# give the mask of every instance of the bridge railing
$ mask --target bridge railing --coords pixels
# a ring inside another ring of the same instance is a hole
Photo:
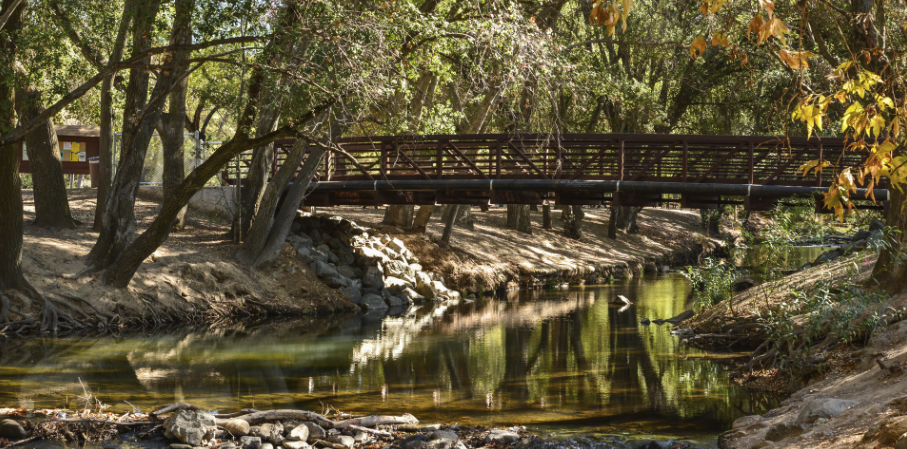
[[[858,152],[846,151],[843,139],[794,137],[783,140],[774,137],[625,134],[571,134],[555,135],[522,134],[518,135],[456,135],[357,137],[343,138],[339,144],[353,159],[333,152],[324,161],[318,180],[348,180],[537,179],[609,180],[814,186],[828,185],[836,170],[828,169],[820,175],[801,176],[797,168],[810,159],[826,159],[836,166],[853,166],[862,163],[864,156]],[[275,173],[293,141],[277,142],[271,173]],[[251,152],[240,157],[240,175],[246,172],[251,160]],[[236,169],[232,167],[223,175],[226,183],[235,183]]]

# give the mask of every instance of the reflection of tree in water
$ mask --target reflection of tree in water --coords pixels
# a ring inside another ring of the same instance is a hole
[[[183,333],[123,341],[95,340],[44,347],[47,356],[28,359],[28,352],[0,351],[4,366],[23,366],[22,374],[0,376],[0,383],[16,376],[19,392],[49,383],[43,373],[52,365],[60,372],[49,384],[75,386],[78,378],[103,387],[101,399],[122,398],[134,403],[137,396],[145,395],[145,406],[183,399],[222,409],[246,407],[295,407],[320,409],[324,403],[346,411],[390,412],[409,411],[426,420],[456,419],[462,422],[509,424],[555,423],[601,426],[646,420],[659,420],[667,429],[702,420],[699,429],[722,427],[742,412],[762,411],[754,399],[728,387],[724,370],[715,363],[684,360],[666,327],[639,327],[640,316],[663,317],[683,311],[687,286],[681,280],[580,289],[549,296],[479,301],[447,310],[431,307],[378,324],[358,318],[337,324],[300,325]],[[622,312],[606,303],[617,292],[638,300],[636,305]]]

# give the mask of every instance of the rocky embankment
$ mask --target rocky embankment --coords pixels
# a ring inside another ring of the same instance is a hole
[[[306,215],[296,218],[292,228],[292,233],[287,240],[296,252],[298,260],[308,265],[312,272],[326,284],[337,289],[350,301],[358,305],[367,314],[392,314],[428,300],[441,301],[458,298],[459,293],[446,287],[443,279],[439,276],[424,270],[418,259],[406,246],[402,240],[386,235],[370,235],[368,230],[347,219],[337,216],[316,216]]]
[[[424,424],[410,414],[395,416],[378,415],[356,416],[337,413],[332,417],[301,410],[242,411],[226,415],[203,411],[188,404],[179,403],[148,415],[134,411],[121,415],[90,411],[0,409],[0,446],[29,447],[27,443],[55,441],[65,446],[106,447],[105,442],[117,447],[140,447],[156,449],[315,449],[569,449],[695,449],[689,442],[648,440],[628,442],[610,438],[600,439],[584,438],[565,440],[542,438],[521,426],[502,428],[433,424]]]

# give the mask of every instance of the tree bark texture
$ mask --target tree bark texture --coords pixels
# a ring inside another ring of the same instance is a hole
[[[412,229],[414,232],[423,233],[426,231],[428,222],[429,222],[437,206],[433,205],[422,205],[419,209],[414,220]]]
[[[907,211],[904,207],[907,196],[896,189],[889,189],[890,200],[885,225],[902,232],[888,235],[888,246],[882,250],[873,271],[873,276],[886,291],[893,295],[901,292],[907,289],[907,263],[904,252],[907,248]]]
[[[116,72],[104,78],[101,85],[100,96],[100,126],[99,149],[99,168],[98,191],[93,229],[98,232],[102,230],[107,201],[109,197],[113,179],[113,165],[115,136],[113,116],[113,104],[112,89],[116,81]],[[135,1],[126,0],[114,45],[107,64],[116,64],[121,60],[124,52],[126,38],[134,15]]]
[[[266,187],[250,229],[245,240],[242,244],[235,257],[241,263],[250,266],[255,262],[265,245],[268,237],[273,226],[275,213],[282,194],[296,173],[297,169],[305,156],[308,142],[301,139],[294,144],[284,163]]]
[[[171,67],[170,74],[173,78],[171,84],[173,88],[169,95],[168,113],[162,115],[161,121],[162,129],[160,136],[163,147],[163,174],[162,179],[163,195],[165,199],[173,193],[183,180],[185,175],[184,153],[186,113],[186,103],[188,87],[188,78],[186,74],[188,67],[180,64],[190,55],[189,51],[178,51],[171,54]],[[192,15],[195,5],[195,0],[176,0],[175,5],[174,21],[170,40],[171,44],[186,44],[191,43],[192,32],[191,23]],[[181,230],[185,225],[186,207],[178,215],[174,223],[174,228]]]
[[[161,112],[161,100],[152,106],[148,104],[149,73],[143,68],[131,69],[123,116],[123,126],[121,154],[117,172],[110,194],[107,199],[99,238],[88,256],[89,263],[98,268],[105,268],[111,265],[122,253],[134,236],[136,224],[134,210],[135,199],[137,195],[146,153]],[[135,8],[133,35],[133,51],[136,55],[150,47],[152,39],[151,35],[154,22],[160,8],[160,0],[154,0],[144,4],[142,8]],[[162,80],[158,80],[150,97],[155,98],[163,94],[169,86]],[[151,64],[151,58],[145,58],[142,64]]]
[[[584,213],[581,205],[566,205],[561,207],[563,207],[561,216],[563,222],[565,235],[570,238],[578,240],[582,239],[582,221],[584,217]]]
[[[406,229],[411,227],[413,220],[414,205],[389,205],[386,210],[386,212],[382,221],[382,224],[390,226],[400,227]]]
[[[452,205],[449,211],[445,216],[445,227],[441,239],[441,243],[445,246],[449,245],[450,238],[451,238],[454,225],[459,214],[460,208],[465,206],[457,205]]]
[[[543,224],[543,229],[548,230],[552,229],[551,211],[551,207],[548,203],[542,206]]]
[[[19,144],[13,143],[0,148],[0,236],[3,236],[0,245],[0,293],[8,289],[30,289],[22,273],[21,264],[23,237],[23,215],[21,185],[17,153]],[[10,16],[3,31],[0,35],[0,67],[12,68],[15,61],[16,48],[15,39],[21,24],[25,6],[24,1]],[[0,76],[0,117],[7,118],[0,121],[0,135],[12,130],[14,126],[12,119],[15,115],[15,94],[14,79],[11,73],[7,72]],[[14,0],[4,0],[0,3],[4,12],[13,5]]]
[[[615,229],[623,231],[629,234],[634,234],[638,233],[637,217],[642,208],[638,206],[612,206],[611,215],[611,219],[609,222],[609,230],[612,222],[613,222]]]
[[[29,160],[31,164],[33,182],[34,180],[35,226],[52,229],[72,229],[77,226],[72,217],[68,202],[66,187],[55,128],[51,119],[47,119],[38,127],[26,135],[25,140]],[[33,121],[44,109],[41,93],[31,87],[18,89],[16,101],[21,121]]]
[[[253,220],[262,204],[264,190],[270,176],[276,150],[275,145],[271,144],[253,149],[253,154],[246,181],[242,187],[241,207],[239,216],[234,221],[234,226],[240,226],[239,234],[241,239],[245,239],[253,225]],[[276,129],[280,113],[280,108],[273,96],[267,95],[257,125],[257,136],[262,136]]]

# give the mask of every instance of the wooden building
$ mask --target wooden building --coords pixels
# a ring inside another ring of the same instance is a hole
[[[91,126],[62,125],[55,127],[58,139],[63,171],[64,174],[75,174],[90,175],[89,158],[99,156],[99,147],[100,127]],[[20,142],[19,149],[20,173],[31,173],[31,167],[24,142]]]

